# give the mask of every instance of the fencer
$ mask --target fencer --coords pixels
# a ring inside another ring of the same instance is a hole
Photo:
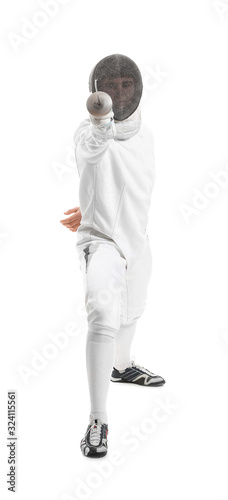
[[[104,58],[97,63],[90,74],[89,81],[89,89],[91,93],[86,103],[89,116],[79,126],[74,134],[75,156],[80,181],[79,186],[79,196],[80,206],[65,213],[74,215],[60,222],[73,231],[77,231],[77,240],[76,247],[83,279],[88,327],[86,343],[86,364],[91,407],[88,425],[85,434],[80,443],[82,453],[88,457],[101,457],[107,454],[108,446],[108,426],[107,403],[109,382],[135,384],[150,387],[165,384],[164,378],[135,363],[131,355],[131,347],[138,321],[146,307],[148,287],[152,271],[152,257],[147,227],[151,197],[156,175],[154,156],[154,139],[151,130],[142,122],[140,104],[143,88],[142,76],[138,67],[132,59],[120,54],[114,54]]]

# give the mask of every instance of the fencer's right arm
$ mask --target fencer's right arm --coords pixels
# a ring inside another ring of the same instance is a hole
[[[81,123],[79,127],[76,131],[74,135],[75,153],[77,163],[79,163],[81,159],[85,159],[92,163],[96,163],[100,161],[107,150],[112,140],[114,139],[116,132],[114,120],[110,121],[105,126],[97,125],[93,124],[89,119]]]
[[[89,119],[82,122],[74,134],[75,154],[77,163],[79,163],[81,158],[93,163],[99,162],[107,150],[111,142],[114,138],[116,134],[116,130],[114,120],[114,114],[111,108],[105,115],[89,113]]]

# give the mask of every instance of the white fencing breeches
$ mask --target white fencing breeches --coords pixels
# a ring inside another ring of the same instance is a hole
[[[121,325],[125,325],[130,324],[141,316],[146,306],[148,286],[150,280],[152,269],[152,258],[151,251],[148,239],[145,239],[145,245],[140,256],[137,259],[132,267],[127,269],[126,260],[116,244],[112,244],[106,240],[97,242],[89,245],[80,252],[80,267],[83,273],[83,281],[85,296],[85,303],[88,325],[93,327],[93,331],[102,332],[102,328],[111,330],[118,331]]]

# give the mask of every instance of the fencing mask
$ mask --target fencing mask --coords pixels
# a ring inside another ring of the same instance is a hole
[[[134,113],[138,106],[142,95],[143,86],[141,73],[137,65],[129,57],[119,54],[114,54],[104,58],[96,64],[91,73],[89,79],[89,88],[90,92],[95,92],[96,90],[106,92],[112,98],[113,104],[114,119],[121,122]]]

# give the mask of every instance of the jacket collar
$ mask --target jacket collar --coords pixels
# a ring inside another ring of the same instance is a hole
[[[120,140],[124,140],[128,139],[132,137],[139,131],[141,124],[141,110],[139,105],[138,107],[132,115],[126,119],[122,121],[114,121],[116,132],[115,139]]]

